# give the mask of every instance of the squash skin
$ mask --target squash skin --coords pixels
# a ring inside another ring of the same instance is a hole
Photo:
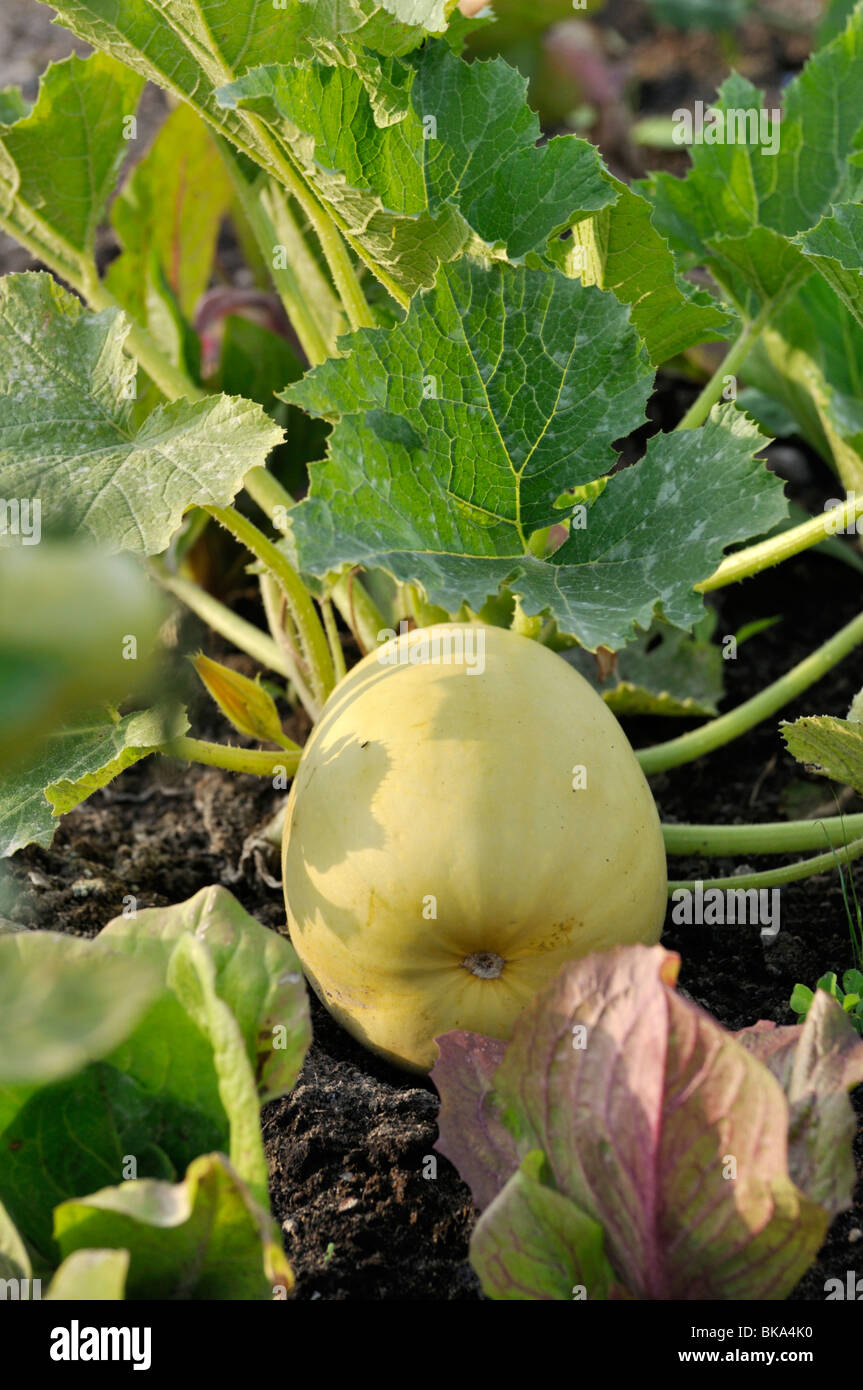
[[[288,801],[283,848],[283,876],[290,937],[310,983],[331,1015],[370,1049],[407,1070],[428,1071],[437,1060],[436,1036],[460,1028],[508,1040],[519,1013],[566,961],[612,945],[658,941],[666,912],[666,862],[659,817],[650,789],[621,727],[601,698],[577,672],[549,649],[508,630],[484,627],[485,669],[469,675],[465,664],[402,664],[423,636],[478,629],[450,624],[405,634],[364,658],[334,690],[304,750]],[[587,787],[573,790],[573,768],[586,767]],[[382,665],[381,656],[401,656],[400,664]]]

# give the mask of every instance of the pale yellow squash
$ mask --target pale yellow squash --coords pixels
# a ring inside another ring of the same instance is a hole
[[[406,633],[359,662],[331,695],[304,751],[287,807],[283,865],[290,936],[312,986],[331,1013],[365,1045],[407,1069],[426,1070],[436,1061],[435,1036],[459,1028],[508,1039],[518,1013],[566,960],[623,943],[657,941],[666,905],[666,859],[656,805],[627,739],[603,700],[559,655],[509,630],[452,625]]]

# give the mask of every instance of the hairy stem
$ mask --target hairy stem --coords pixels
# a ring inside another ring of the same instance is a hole
[[[158,583],[178,598],[210,627],[224,637],[240,650],[245,652],[266,668],[293,680],[292,671],[281,649],[274,640],[255,626],[239,616],[202,588],[190,581],[171,574],[158,562],[152,562],[151,570]]]
[[[662,824],[666,854],[674,856],[703,856],[720,857],[742,854],[783,854],[819,849],[826,843],[838,847],[843,847],[852,836],[863,835],[863,813],[812,820],[805,820],[736,825]]]
[[[354,636],[363,655],[376,648],[380,640],[380,634],[387,626],[384,616],[371,597],[356,572],[352,570],[340,577],[331,590],[332,601]]]
[[[329,278],[306,241],[306,230],[300,226],[288,194],[275,180],[269,180],[262,192],[260,201],[276,235],[276,242],[285,246],[287,258],[302,287],[302,292],[309,304],[319,326],[325,350],[322,358],[308,357],[311,365],[337,354],[337,338],[347,330],[348,324],[342,304]]]
[[[755,318],[746,324],[739,336],[721,363],[676,427],[677,431],[696,428],[704,423],[714,405],[721,399],[727,377],[736,375],[755,342],[767,323],[776,306],[772,301],[762,309]]]
[[[246,112],[246,116],[289,193],[296,199],[315,231],[341,301],[353,329],[374,325],[374,320],[358,279],[341,232],[325,209],[318,201],[290,160],[267,131],[262,121],[252,113]]]
[[[331,600],[327,598],[322,600],[321,605],[325,629],[329,645],[334,667],[336,683],[343,679],[346,673],[344,653],[339,637]]]
[[[849,498],[841,507],[824,512],[799,525],[788,529],[774,536],[733,553],[725,558],[710,577],[694,586],[695,590],[705,594],[752,576],[816,545],[848,528],[863,511],[863,496]]]
[[[260,574],[260,589],[265,612],[272,636],[282,653],[284,661],[289,670],[290,680],[300,700],[313,722],[319,717],[321,706],[312,693],[299,664],[298,641],[283,591],[269,572]]]
[[[269,570],[285,594],[300,636],[303,658],[307,665],[312,692],[320,703],[324,702],[335,685],[335,675],[326,635],[311,598],[300,577],[284,553],[265,536],[254,524],[231,507],[206,507],[207,511],[255,555]]]
[[[768,718],[820,679],[850,652],[863,641],[863,614],[859,614],[817,649],[783,676],[734,709],[675,739],[637,751],[636,755],[643,771],[648,775],[690,762],[725,745]]]
[[[294,505],[294,500],[270,470],[262,466],[252,467],[244,477],[243,488],[266,516],[275,530],[285,532],[286,528],[281,519],[281,512],[287,513]]]
[[[669,881],[668,888],[669,895],[678,890],[694,891],[697,883],[703,889],[717,888],[726,889],[770,888],[797,881],[818,874],[828,872],[863,855],[863,836],[844,846],[792,865],[756,873],[707,880],[687,881]]]
[[[354,635],[363,654],[374,648],[379,640],[379,633],[387,626],[383,615],[354,571],[350,570],[335,582],[329,596],[343,619]],[[251,469],[244,481],[245,490],[268,517],[275,529],[287,534],[289,530],[287,519],[289,511],[295,504],[293,497],[266,468]],[[278,633],[274,632],[276,639],[280,641]],[[270,620],[270,627],[273,632],[273,624]]]
[[[294,775],[301,755],[300,751],[282,750],[275,752],[264,750],[248,749],[185,737],[180,737],[167,744],[161,751],[167,756],[182,760],[217,767],[234,772],[270,777],[283,774],[289,777]]]
[[[315,311],[296,274],[295,258],[300,249],[301,235],[298,228],[286,225],[278,236],[262,199],[262,188],[266,186],[266,176],[262,174],[254,184],[250,184],[241,171],[231,148],[223,138],[216,137],[216,144],[248,226],[263,257],[290,322],[308,359],[313,364],[324,360],[335,349],[325,339]],[[283,244],[281,236],[289,237],[293,231],[292,249],[295,257],[288,256],[284,267],[276,264],[274,253],[277,245]],[[290,215],[285,207],[284,218]]]

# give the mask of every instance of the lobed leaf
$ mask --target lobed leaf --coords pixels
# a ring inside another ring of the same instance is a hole
[[[354,69],[311,63],[296,67],[269,65],[253,71],[218,94],[223,104],[248,110],[266,121],[299,158],[306,178],[369,261],[409,295],[433,282],[438,266],[460,253],[475,237],[515,262],[531,253],[544,254],[549,240],[573,219],[613,202],[615,194],[593,146],[570,135],[540,144],[539,120],[525,103],[526,80],[501,60],[468,65],[441,44],[428,47],[409,64],[390,63],[389,78],[402,97],[399,118],[382,123],[371,95]]]
[[[855,200],[863,187],[863,172],[852,158],[859,150],[863,115],[863,9],[856,9],[843,33],[813,57],[786,90],[777,150],[737,135],[755,133],[748,119],[743,133],[736,128],[734,142],[692,144],[690,151],[692,169],[683,181],[666,174],[653,175],[651,186],[657,226],[676,243],[700,255],[710,248],[719,227],[723,235],[742,236],[757,227],[770,229],[789,239],[814,225],[833,203]],[[722,87],[716,105],[721,112],[764,112],[764,94],[736,73]],[[771,119],[768,137],[776,138],[776,128]]]
[[[271,172],[278,172],[281,160],[264,134],[239,113],[220,107],[214,92],[253,68],[272,61],[290,63],[317,57],[329,64],[347,64],[361,73],[370,90],[379,91],[382,110],[394,99],[382,83],[379,55],[405,54],[420,45],[429,34],[445,30],[448,5],[441,0],[292,0],[277,8],[270,0],[199,0],[194,4],[177,4],[170,0],[43,0],[56,10],[58,20],[81,38],[122,61],[144,77],[181,97],[239,148]]]
[[[643,186],[654,206],[654,224],[678,252],[708,266],[747,319],[769,311],[770,323],[746,358],[746,381],[790,414],[802,436],[836,468],[847,490],[863,486],[863,414],[859,406],[859,363],[863,358],[863,333],[860,326],[858,206],[863,186],[863,6],[857,5],[849,15],[845,4],[830,25],[830,42],[818,50],[787,89],[781,125],[770,119],[769,139],[779,141],[775,152],[735,129],[733,143],[704,143],[691,147],[692,168],[684,180],[657,173]],[[759,120],[765,96],[745,79],[735,74],[722,87],[717,105],[721,111]]]
[[[863,207],[857,204],[843,204],[830,209],[813,228],[798,237],[798,242],[805,255],[811,259],[832,289],[851,312],[859,324],[863,325]]]
[[[798,432],[836,469],[846,490],[863,489],[863,409],[860,404],[860,364],[863,359],[863,328],[822,275],[813,274],[778,312],[746,358],[746,381],[766,394],[790,415]]]
[[[586,284],[595,284],[614,293],[619,300],[631,306],[633,323],[647,349],[651,362],[658,365],[697,344],[724,339],[733,320],[707,292],[696,290],[679,276],[670,247],[651,222],[651,206],[640,193],[605,175],[618,196],[615,204],[573,225],[571,240],[552,244],[551,254],[566,274],[576,275]]]
[[[189,726],[184,716],[153,710],[116,718],[108,711],[98,712],[73,727],[64,728],[45,740],[36,755],[0,775],[0,855],[8,856],[30,843],[50,847],[56,827],[56,818],[69,811],[130,766],[163,747],[169,737],[183,733]]]
[[[610,669],[600,671],[595,657],[580,647],[574,647],[561,654],[601,695],[616,715],[638,716],[648,714],[669,717],[716,714],[723,691],[721,650],[698,631],[691,636],[663,621],[658,621],[615,654]]]
[[[611,295],[552,272],[478,265],[466,258],[440,271],[434,291],[416,298],[404,323],[390,331],[364,330],[343,341],[348,355],[314,370],[283,397],[334,422],[327,461],[311,468],[310,496],[290,514],[300,564],[318,576],[351,562],[384,568],[401,580],[421,583],[430,601],[455,612],[464,600],[475,610],[504,583],[510,584],[528,614],[547,612],[587,647],[625,645],[637,625],[646,629],[659,607],[667,621],[689,628],[704,610],[692,586],[712,572],[726,545],[768,528],[784,514],[781,484],[751,457],[764,440],[742,414],[726,407],[701,430],[652,438],[644,462],[611,478],[579,527],[546,562],[528,552],[531,533],[566,517],[556,504],[566,491],[593,480],[614,463],[613,442],[639,425],[653,373],[624,308]]]
[[[195,505],[225,505],[233,499],[249,469],[264,463],[269,450],[282,440],[282,431],[252,402],[217,395],[194,403],[182,400],[157,408],[139,425],[133,423],[136,363],[123,352],[129,322],[115,309],[93,315],[46,274],[7,275],[0,282],[0,496],[42,498],[43,524],[91,540],[108,552],[126,550],[150,556],[166,549],[186,510]]]
[[[36,105],[28,113],[21,103],[17,111],[8,108],[0,114],[7,123],[0,126],[0,226],[35,253],[66,267],[72,277],[82,278],[94,264],[95,236],[129,147],[123,122],[135,115],[143,80],[109,55],[98,53],[84,60],[74,55],[48,67],[41,80]]]
[[[791,722],[783,721],[780,728],[789,751],[796,760],[806,765],[809,770],[853,788],[858,794],[863,795],[863,728],[858,721],[826,716],[807,716]]]

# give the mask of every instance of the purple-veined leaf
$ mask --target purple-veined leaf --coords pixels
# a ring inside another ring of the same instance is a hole
[[[774,1073],[785,1091],[791,1113],[789,1141],[789,1172],[799,1188],[833,1215],[848,1207],[848,1194],[855,1184],[855,1169],[852,1148],[857,1123],[847,1092],[863,1081],[863,1044],[843,1010],[824,990],[817,989],[803,1023],[779,1028],[766,1021],[735,1034],[739,1041]]]
[[[661,948],[636,946],[600,953],[567,966],[523,1014],[493,1080],[470,1064],[468,1080],[458,1075],[456,1059],[472,1057],[469,1041],[460,1038],[436,1078],[443,1095],[440,1147],[467,1176],[484,1203],[501,1183],[500,1147],[470,1134],[471,1114],[500,1115],[514,1139],[519,1161],[538,1149],[547,1161],[547,1177],[530,1173],[603,1229],[605,1254],[619,1284],[638,1299],[779,1299],[787,1295],[815,1257],[834,1212],[850,1205],[854,1171],[845,1160],[828,1167],[828,1151],[849,1148],[847,1089],[859,1078],[863,1048],[840,1009],[825,997],[806,1034],[794,1029],[798,1048],[785,1087],[757,1051],[786,1045],[757,1029],[745,1037],[732,1035],[675,989],[679,959]],[[502,1263],[501,1248],[523,1225],[513,1222],[511,1205],[495,1197],[484,1213],[479,1249],[494,1251],[494,1266],[484,1267],[495,1297],[531,1297],[504,1290],[523,1277],[517,1264]],[[559,1230],[549,1247],[549,1261],[560,1269]],[[563,1288],[560,1278],[545,1284],[534,1278],[535,1287]],[[512,1158],[507,1185],[518,1164]]]
[[[476,1205],[482,1208],[491,1201],[518,1164],[515,1142],[494,1110],[491,1092],[492,1079],[504,1055],[506,1045],[498,1040],[456,1029],[437,1040],[440,1056],[430,1075],[442,1096],[440,1120],[441,1136],[434,1146],[456,1165],[462,1178],[471,1188]]]

